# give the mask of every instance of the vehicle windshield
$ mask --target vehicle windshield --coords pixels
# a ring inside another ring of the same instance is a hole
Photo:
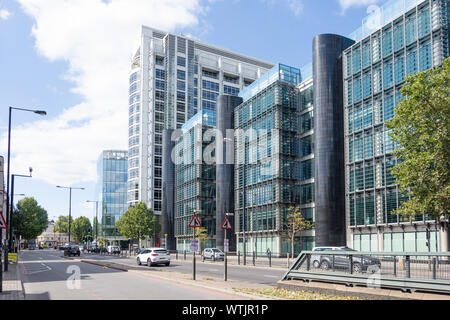
[[[222,251],[218,249],[211,249],[215,252],[221,253]]]

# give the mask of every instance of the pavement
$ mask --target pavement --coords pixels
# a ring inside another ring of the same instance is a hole
[[[8,265],[8,271],[3,273],[3,290],[0,294],[0,300],[24,300],[24,293],[21,280],[19,267],[20,266],[16,263]]]

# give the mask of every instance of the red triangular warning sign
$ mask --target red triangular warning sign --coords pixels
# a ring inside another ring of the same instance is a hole
[[[199,219],[197,215],[195,213],[189,225],[190,228],[198,228],[202,227]]]
[[[6,221],[5,220],[3,216],[3,212],[1,210],[0,212],[0,229],[7,229]]]
[[[229,230],[233,229],[232,228],[232,226],[230,222],[228,217],[226,217],[222,225],[222,229]]]

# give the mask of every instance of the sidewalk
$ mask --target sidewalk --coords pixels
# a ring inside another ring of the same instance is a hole
[[[8,264],[8,271],[3,273],[3,291],[0,295],[0,300],[24,300],[25,298],[20,275],[19,263]]]

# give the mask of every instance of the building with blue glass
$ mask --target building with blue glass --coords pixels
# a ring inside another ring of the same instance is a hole
[[[110,241],[125,240],[118,232],[116,225],[116,223],[127,210],[128,209],[127,200],[127,171],[128,155],[127,151],[107,150],[109,151],[103,151],[98,162],[98,173],[100,178],[101,184],[101,237]]]
[[[449,55],[449,0],[397,0],[390,1],[375,11],[363,21],[363,25],[351,36],[356,42],[344,52],[343,61],[344,71],[345,139],[346,187],[346,221],[348,229],[347,240],[349,246],[362,251],[409,252],[448,251],[448,235],[432,220],[425,214],[412,219],[390,214],[409,198],[401,193],[390,170],[399,161],[392,153],[398,147],[391,139],[385,123],[395,117],[395,107],[404,98],[400,91],[408,75],[440,66]],[[427,229],[431,237],[427,240]]]
[[[183,134],[176,140],[174,149],[175,153],[174,188],[175,192],[174,203],[175,201],[174,214],[174,236],[176,239],[176,249],[180,251],[190,251],[190,241],[193,237],[194,228],[189,228],[188,226],[193,217],[194,213],[196,213],[201,223],[202,227],[207,229],[208,239],[201,242],[201,249],[216,246],[216,169],[214,155],[215,151],[215,130],[211,130],[216,127],[216,113],[212,111],[204,110],[199,112],[186,123],[181,129]],[[210,159],[207,154],[208,148],[210,151]],[[207,133],[210,129],[210,135]]]

